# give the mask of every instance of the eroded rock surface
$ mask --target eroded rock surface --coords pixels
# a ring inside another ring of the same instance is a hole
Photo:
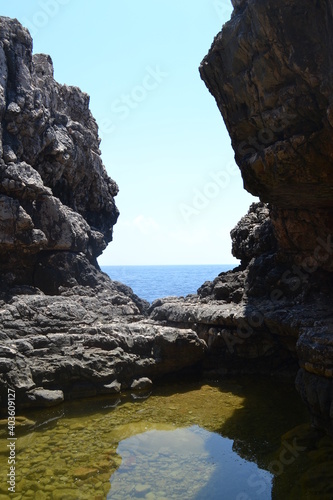
[[[200,72],[208,88],[215,98],[231,137],[236,160],[241,170],[246,189],[264,201],[272,204],[272,217],[281,257],[302,266],[305,258],[309,265],[318,265],[332,271],[333,259],[332,254],[314,254],[318,239],[326,240],[332,232],[333,209],[332,192],[333,188],[332,107],[333,86],[331,77],[333,68],[330,40],[333,28],[332,2],[285,0],[278,2],[271,0],[249,0],[236,3],[232,18],[217,36],[208,54],[201,64]]]
[[[117,392],[130,388],[134,381],[143,377],[157,378],[194,365],[203,358],[206,348],[205,344],[193,331],[160,326],[144,319],[142,313],[143,302],[124,289],[124,285],[105,279],[106,283],[98,285],[93,290],[88,287],[74,287],[53,298],[44,294],[16,295],[8,303],[0,302],[0,327],[1,331],[0,364],[0,381],[1,395],[5,403],[7,387],[15,389],[18,406],[43,406],[59,402],[59,390],[65,398],[76,398]],[[54,401],[52,394],[58,396]]]

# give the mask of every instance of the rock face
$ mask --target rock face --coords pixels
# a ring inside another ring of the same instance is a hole
[[[234,238],[234,251],[245,263],[249,262],[244,282],[243,311],[248,318],[253,304],[259,301],[263,319],[253,329],[260,332],[264,343],[268,334],[284,349],[288,337],[291,352],[296,354],[301,368],[297,377],[297,385],[303,398],[313,414],[315,423],[333,432],[333,359],[332,355],[333,255],[332,235],[333,227],[333,111],[332,57],[333,7],[330,1],[264,0],[233,1],[234,11],[231,19],[217,36],[208,54],[201,64],[200,73],[208,88],[215,98],[231,137],[236,159],[242,173],[246,189],[270,205],[270,222],[263,223],[273,226],[277,251],[273,251],[272,241],[263,237],[272,251],[258,255],[258,251],[252,254],[253,260],[249,261],[248,248],[256,248],[256,244],[245,235],[244,244],[238,226]],[[221,278],[212,287],[212,293],[221,286]],[[270,307],[267,312],[265,300]]]
[[[278,2],[271,0],[248,0],[234,3],[235,8],[232,18],[217,36],[209,53],[203,61],[200,68],[201,75],[210,91],[215,98],[231,137],[236,160],[241,170],[246,189],[264,201],[272,204],[272,217],[281,257],[299,265],[318,266],[329,270],[333,269],[333,252],[314,252],[320,240],[326,242],[333,229],[333,157],[332,134],[333,121],[332,104],[333,89],[332,78],[333,67],[330,41],[333,28],[333,14],[331,2],[285,0]]]
[[[93,285],[97,283],[94,274],[96,260],[111,239],[113,227],[119,215],[114,200],[118,190],[116,183],[108,177],[100,157],[98,132],[97,125],[89,110],[89,97],[77,88],[58,84],[53,77],[53,65],[50,57],[42,54],[32,55],[32,41],[28,32],[15,20],[0,18],[0,112],[1,118],[0,141],[0,221],[1,225],[0,244],[0,269],[3,286],[11,286],[19,284],[36,286],[47,293],[57,293],[60,285],[87,284]],[[64,270],[62,277],[58,275],[59,268]]]
[[[111,240],[118,213],[114,200],[118,190],[116,183],[108,177],[100,156],[97,125],[89,110],[89,97],[77,88],[58,84],[53,77],[53,67],[50,57],[42,54],[32,56],[32,41],[28,32],[16,20],[0,17],[0,314],[0,410],[7,408],[7,388],[15,390],[17,407],[58,405],[63,399],[115,392],[132,387],[142,387],[143,381],[196,365],[204,356],[206,345],[193,331],[156,325],[147,319],[146,312],[149,304],[138,297],[127,286],[112,281],[99,270],[96,259]]]

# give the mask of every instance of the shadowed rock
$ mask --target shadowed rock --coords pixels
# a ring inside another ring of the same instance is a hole
[[[299,390],[314,416],[315,423],[332,431],[333,423],[332,321],[333,219],[333,115],[332,111],[333,91],[332,77],[333,67],[332,39],[333,27],[333,10],[331,1],[257,0],[233,1],[234,11],[231,19],[216,37],[210,50],[200,66],[200,73],[208,88],[215,98],[231,137],[236,159],[243,177],[245,188],[263,201],[271,203],[271,218],[277,243],[277,256],[269,262],[264,256],[255,263],[250,263],[248,276],[245,282],[245,290],[250,301],[255,297],[270,298],[271,310],[264,314],[264,323],[270,323],[272,314],[286,332],[292,328],[298,337],[296,349],[301,369],[297,379]],[[241,249],[240,258],[244,259],[244,244],[238,245]],[[272,293],[277,297],[274,304]]]

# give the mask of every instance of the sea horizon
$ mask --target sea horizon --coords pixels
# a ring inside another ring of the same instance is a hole
[[[181,297],[197,293],[198,288],[202,286],[204,282],[213,280],[221,273],[231,270],[240,264],[184,264],[165,264],[159,265],[155,264],[143,265],[118,265],[100,266],[102,271],[106,273],[113,281],[118,281],[132,288],[133,292],[141,298],[151,302],[159,298],[174,296]]]
[[[100,268],[117,267],[192,267],[200,267],[205,266],[205,267],[209,266],[216,267],[220,266],[237,267],[241,264],[239,263],[227,263],[219,264],[221,263],[213,264],[207,263],[209,264],[99,264]]]

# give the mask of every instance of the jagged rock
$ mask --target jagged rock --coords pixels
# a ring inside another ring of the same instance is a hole
[[[263,203],[253,203],[250,207],[248,213],[239,222],[231,232],[232,246],[232,254],[242,262],[243,266],[247,265],[253,258],[268,252],[274,252],[277,248],[277,244],[273,229],[268,206]]]
[[[48,391],[62,391],[64,398],[113,393],[130,387],[134,379],[157,377],[202,363],[206,372],[217,374],[242,373],[297,373],[297,387],[313,415],[315,425],[333,433],[332,305],[333,301],[332,184],[332,60],[330,52],[330,36],[333,26],[333,12],[329,2],[285,0],[235,0],[232,18],[215,40],[200,69],[203,78],[216,99],[229,131],[246,188],[261,199],[232,231],[233,252],[242,262],[240,267],[204,284],[196,294],[183,299],[172,298],[155,301],[148,310],[148,304],[135,296],[129,288],[110,280],[98,270],[96,259],[112,236],[112,229],[119,215],[113,200],[119,188],[108,178],[101,162],[96,124],[89,110],[89,97],[76,88],[54,82],[52,62],[47,55],[32,55],[29,33],[15,20],[0,17],[0,226],[0,397],[5,403],[8,386],[16,390],[18,406],[44,404]],[[61,393],[55,392],[54,402],[61,401]]]
[[[28,31],[21,26],[18,21],[1,16],[0,23],[0,114],[1,118],[0,141],[0,222],[1,226],[0,245],[0,269],[3,283],[36,286],[48,293],[57,293],[63,276],[52,282],[58,271],[59,257],[64,265],[66,277],[64,285],[87,284],[86,274],[93,274],[92,266],[96,267],[96,257],[101,254],[112,237],[113,228],[119,214],[114,202],[119,187],[108,177],[101,160],[97,125],[89,110],[89,97],[78,88],[58,84],[53,77],[53,67],[51,57],[41,54],[32,55],[32,41]]]
[[[136,297],[136,303],[116,287],[117,283],[110,282],[92,289],[88,287],[76,287],[68,289],[61,296],[33,295],[15,295],[9,303],[0,303],[0,335],[2,346],[0,350],[0,394],[5,402],[8,385],[16,391],[17,406],[41,406],[48,404],[40,390],[62,391],[66,399],[110,393],[130,387],[134,378],[148,377],[153,379],[197,364],[204,356],[206,345],[193,331],[156,325],[144,319],[139,308],[148,305]],[[112,302],[114,296],[123,299]],[[53,403],[61,401],[57,396]]]

